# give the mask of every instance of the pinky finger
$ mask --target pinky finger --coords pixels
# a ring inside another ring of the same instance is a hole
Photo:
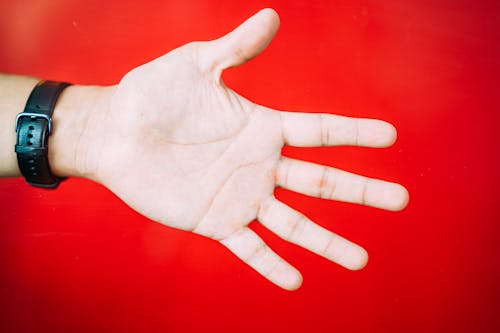
[[[263,276],[275,284],[287,290],[294,290],[300,287],[302,283],[302,277],[299,271],[298,271],[269,248],[259,236],[250,229],[246,227],[219,241],[238,257],[254,269]]]

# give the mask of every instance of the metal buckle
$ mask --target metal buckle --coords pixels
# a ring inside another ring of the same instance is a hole
[[[48,135],[50,135],[52,126],[52,121],[51,117],[45,114],[35,113],[28,113],[22,112],[24,113],[19,113],[16,117],[15,125],[16,127],[16,134],[18,130],[20,118],[24,117],[37,118],[42,118],[47,120],[48,124]]]

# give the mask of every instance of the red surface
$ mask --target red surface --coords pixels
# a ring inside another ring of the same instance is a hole
[[[226,84],[252,100],[275,108],[381,118],[397,125],[399,141],[390,149],[344,148],[284,149],[287,154],[406,184],[412,197],[406,211],[395,213],[335,202],[327,202],[281,191],[276,194],[285,202],[295,205],[315,221],[363,245],[371,255],[367,268],[353,273],[279,239],[261,227],[254,226],[269,244],[304,273],[304,286],[296,292],[286,292],[270,284],[213,241],[165,227],[137,215],[104,188],[85,180],[69,179],[55,193],[30,188],[20,179],[0,179],[0,332],[342,332],[500,332],[500,293],[498,187],[499,77],[500,4],[496,1],[402,1],[398,0],[316,1],[71,1],[2,1],[0,5],[0,71],[82,83],[113,84],[128,70],[186,42],[213,38],[225,33],[258,9],[269,5],[280,13],[282,25],[277,37],[264,54],[247,65],[225,73]]]

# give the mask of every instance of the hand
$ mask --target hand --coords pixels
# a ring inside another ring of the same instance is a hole
[[[276,199],[272,194],[276,186],[313,196],[356,203],[392,210],[402,209],[407,204],[408,194],[401,185],[367,178],[336,169],[280,156],[283,145],[301,146],[350,145],[381,147],[390,146],[396,138],[395,128],[380,120],[356,119],[326,114],[311,114],[277,111],[252,103],[225,86],[220,76],[224,69],[242,64],[259,54],[273,38],[279,26],[279,18],[273,10],[265,9],[256,14],[231,33],[215,41],[190,43],[129,72],[117,86],[106,90],[106,109],[94,114],[87,124],[85,157],[80,161],[89,177],[105,185],[134,209],[151,219],[172,227],[194,232],[217,240],[270,281],[286,289],[299,288],[302,279],[300,273],[271,250],[247,225],[255,219],[284,239],[299,245],[350,269],[361,269],[367,261],[367,254],[362,248],[312,222],[305,216]]]

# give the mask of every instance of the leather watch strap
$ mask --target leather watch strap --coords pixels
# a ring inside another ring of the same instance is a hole
[[[52,129],[52,115],[55,105],[60,94],[69,84],[60,82],[48,81],[42,81],[32,90],[23,113],[17,114],[16,121],[17,142],[15,148],[17,154],[18,164],[22,174],[28,184],[39,187],[48,188],[56,188],[62,179],[52,175],[48,159],[48,138]]]

